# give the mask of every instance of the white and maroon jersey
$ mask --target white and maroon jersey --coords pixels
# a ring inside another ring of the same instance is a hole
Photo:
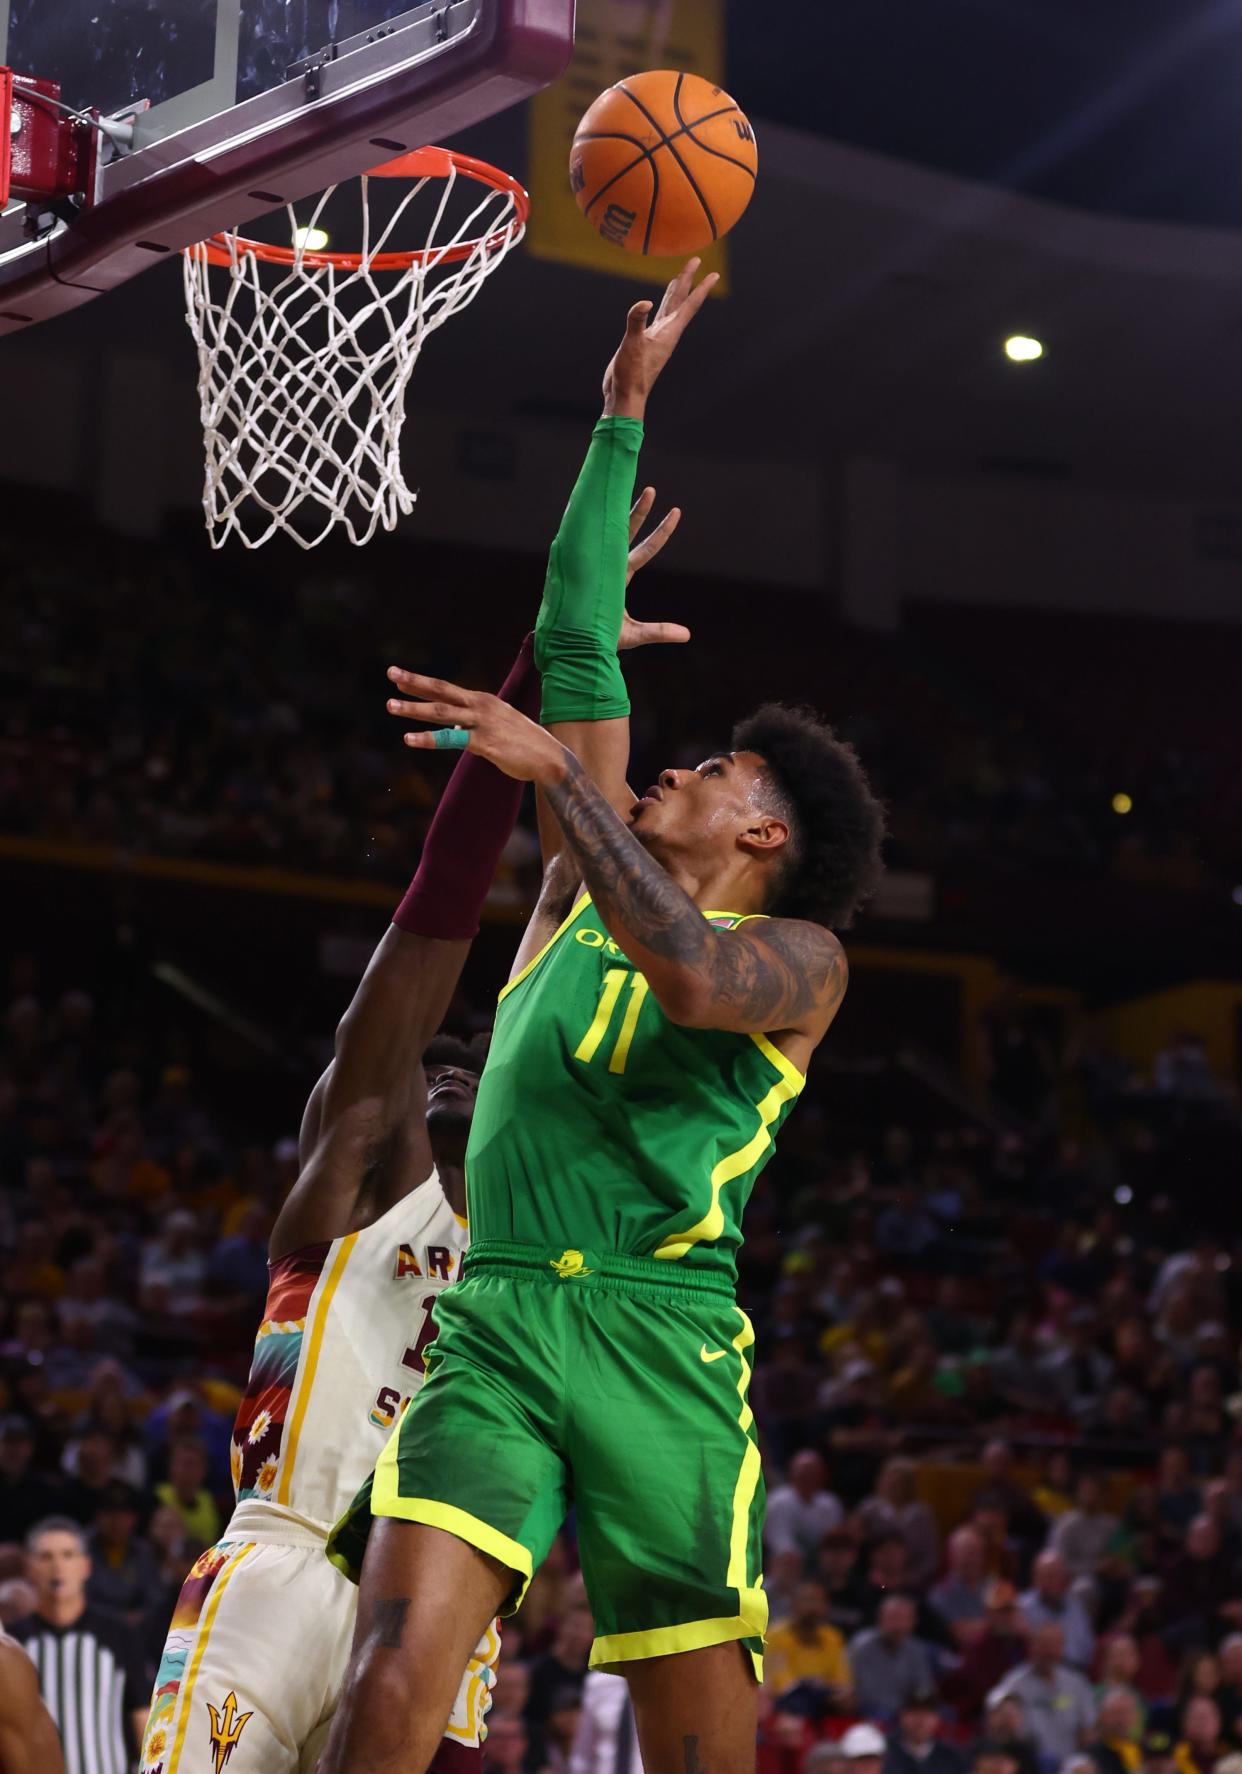
[[[328,1242],[307,1246],[270,1265],[265,1315],[258,1331],[248,1385],[232,1431],[231,1470],[238,1506],[244,1506],[246,1538],[255,1538],[260,1516],[253,1505],[267,1505],[275,1532],[283,1519],[327,1529],[341,1516],[372,1469],[403,1408],[424,1377],[424,1352],[435,1331],[431,1313],[438,1292],[459,1278],[468,1236],[465,1220],[451,1211],[436,1170],[370,1226]]]

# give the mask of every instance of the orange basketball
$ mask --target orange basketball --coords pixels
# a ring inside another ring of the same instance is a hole
[[[700,250],[735,226],[750,200],[756,180],[757,150],[753,127],[728,93],[697,75],[660,70],[629,76],[603,93],[587,111],[576,132],[570,158],[571,184],[580,208],[604,238],[633,252],[662,257],[683,256]]]

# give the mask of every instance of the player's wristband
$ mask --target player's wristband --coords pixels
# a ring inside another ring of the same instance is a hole
[[[448,751],[466,750],[469,744],[470,730],[462,727],[452,727],[433,731],[430,735],[435,748]]]

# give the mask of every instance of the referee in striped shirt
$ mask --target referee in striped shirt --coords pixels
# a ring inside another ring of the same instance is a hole
[[[10,1634],[24,1645],[35,1666],[43,1700],[62,1738],[65,1774],[128,1774],[136,1762],[146,1716],[148,1697],[137,1650],[126,1622],[87,1603],[86,1588],[91,1566],[82,1528],[66,1517],[49,1517],[33,1528],[26,1541],[30,1574],[38,1595],[36,1612],[11,1624]]]

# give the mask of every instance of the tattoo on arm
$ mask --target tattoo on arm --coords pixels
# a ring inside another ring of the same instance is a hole
[[[828,932],[811,923],[771,920],[744,936],[718,939],[713,977],[718,998],[740,1017],[766,1028],[791,1028],[815,1012],[834,1013],[842,998],[848,981],[844,952]]]
[[[617,940],[626,948],[625,935],[659,961],[671,962],[698,979],[710,1001],[727,1020],[757,1030],[792,1027],[815,1011],[833,1012],[844,993],[847,973],[843,952],[831,933],[812,923],[775,920],[744,936],[718,932],[709,925],[692,899],[644,849],[571,754],[566,779],[546,792],[594,901]]]
[[[571,753],[566,778],[545,792],[595,902],[606,916],[610,910],[654,955],[672,958],[690,957],[711,932],[691,899],[642,847]]]
[[[372,1636],[375,1643],[382,1648],[400,1649],[405,1620],[410,1606],[410,1597],[386,1598],[376,1603],[372,1619]]]

